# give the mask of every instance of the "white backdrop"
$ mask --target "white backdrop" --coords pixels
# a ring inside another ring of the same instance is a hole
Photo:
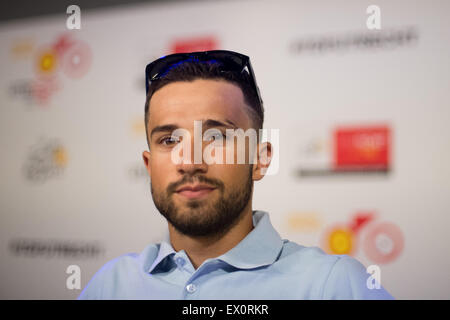
[[[164,237],[167,225],[154,206],[141,156],[146,147],[144,128],[144,68],[147,63],[180,47],[196,50],[223,49],[238,51],[250,56],[267,111],[265,127],[280,129],[279,149],[280,161],[279,172],[255,184],[254,209],[269,211],[273,224],[283,237],[304,245],[322,246],[328,229],[339,223],[350,224],[354,216],[368,211],[377,217],[370,223],[387,221],[400,229],[404,245],[395,258],[386,263],[373,260],[361,244],[368,227],[362,226],[353,255],[365,265],[379,264],[383,286],[397,299],[450,298],[450,239],[448,234],[450,206],[450,125],[449,71],[450,3],[446,1],[265,1],[247,0],[138,5],[126,8],[81,11],[82,30],[66,30],[66,12],[53,16],[0,24],[0,139],[2,154],[0,172],[1,245],[0,250],[0,299],[73,299],[81,291],[66,289],[66,268],[73,263],[81,267],[82,287],[105,262],[124,253],[141,251],[148,244]],[[375,174],[334,174],[327,171],[333,162],[333,131],[335,127],[375,126],[388,126],[391,137],[389,171]],[[381,30],[368,30],[366,8],[373,3],[381,8]],[[319,168],[326,174],[300,175],[299,171]]]

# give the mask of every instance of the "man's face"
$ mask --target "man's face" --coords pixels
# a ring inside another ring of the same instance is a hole
[[[245,131],[251,127],[251,120],[246,112],[243,94],[239,87],[226,81],[198,79],[192,82],[176,82],[168,84],[156,91],[150,100],[148,131],[151,152],[143,152],[144,160],[151,178],[151,191],[155,205],[162,215],[180,232],[189,236],[203,236],[220,235],[226,232],[240,220],[242,212],[249,204],[252,194],[253,181],[251,164],[226,163],[220,164],[194,163],[194,120],[202,121],[202,131],[212,128],[220,130],[225,137],[226,129],[240,128]],[[175,128],[187,129],[192,139],[190,144],[191,164],[172,162],[172,153],[177,144],[182,143],[171,135]],[[211,142],[202,140],[198,143],[205,147]],[[226,154],[226,143],[223,143],[223,154]],[[203,185],[203,189],[195,190],[199,185]],[[182,190],[185,186],[189,189]]]

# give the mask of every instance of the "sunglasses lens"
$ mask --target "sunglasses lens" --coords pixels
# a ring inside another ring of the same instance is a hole
[[[172,68],[176,66],[174,65],[180,64],[188,60],[188,56],[173,55],[175,56],[168,56],[160,59],[154,62],[148,67],[147,74],[150,81],[153,81],[161,77],[162,74],[167,72],[167,70]]]
[[[183,63],[191,61],[195,61],[209,63],[215,63],[220,64],[223,71],[229,71],[241,73],[244,70],[246,70],[251,79],[252,85],[260,96],[252,73],[250,72],[251,68],[249,59],[247,56],[237,53],[229,51],[222,51],[218,50],[216,51],[211,51],[187,53],[179,53],[165,56],[147,65],[146,70],[146,94],[148,94],[149,86],[151,82],[164,77],[170,70]]]

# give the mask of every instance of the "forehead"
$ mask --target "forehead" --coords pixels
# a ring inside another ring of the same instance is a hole
[[[181,81],[168,84],[156,91],[150,100],[149,113],[149,127],[167,124],[177,124],[181,127],[188,127],[193,126],[193,120],[202,120],[210,118],[218,120],[223,120],[228,119],[234,122],[238,127],[245,128],[250,128],[250,120],[245,110],[246,107],[242,90],[235,84],[222,80],[209,80],[199,79],[191,82]]]

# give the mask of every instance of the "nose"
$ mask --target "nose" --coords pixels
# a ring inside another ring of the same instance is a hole
[[[196,164],[192,162],[193,163],[187,164],[182,163],[178,165],[177,166],[177,171],[182,175],[187,175],[194,176],[197,174],[203,174],[207,173],[207,165],[203,162],[200,164]]]
[[[197,174],[203,174],[207,173],[208,169],[208,165],[204,161],[202,152],[204,147],[201,142],[196,146],[192,138],[191,143],[187,143],[183,145],[183,150],[181,153],[184,160],[184,152],[187,151],[186,157],[189,158],[189,161],[181,161],[181,163],[177,164],[177,170],[179,174],[183,175],[187,175],[194,176]],[[190,148],[190,150],[185,150],[185,148]],[[195,163],[195,159],[197,159],[197,163]],[[197,155],[194,154],[197,153]]]

